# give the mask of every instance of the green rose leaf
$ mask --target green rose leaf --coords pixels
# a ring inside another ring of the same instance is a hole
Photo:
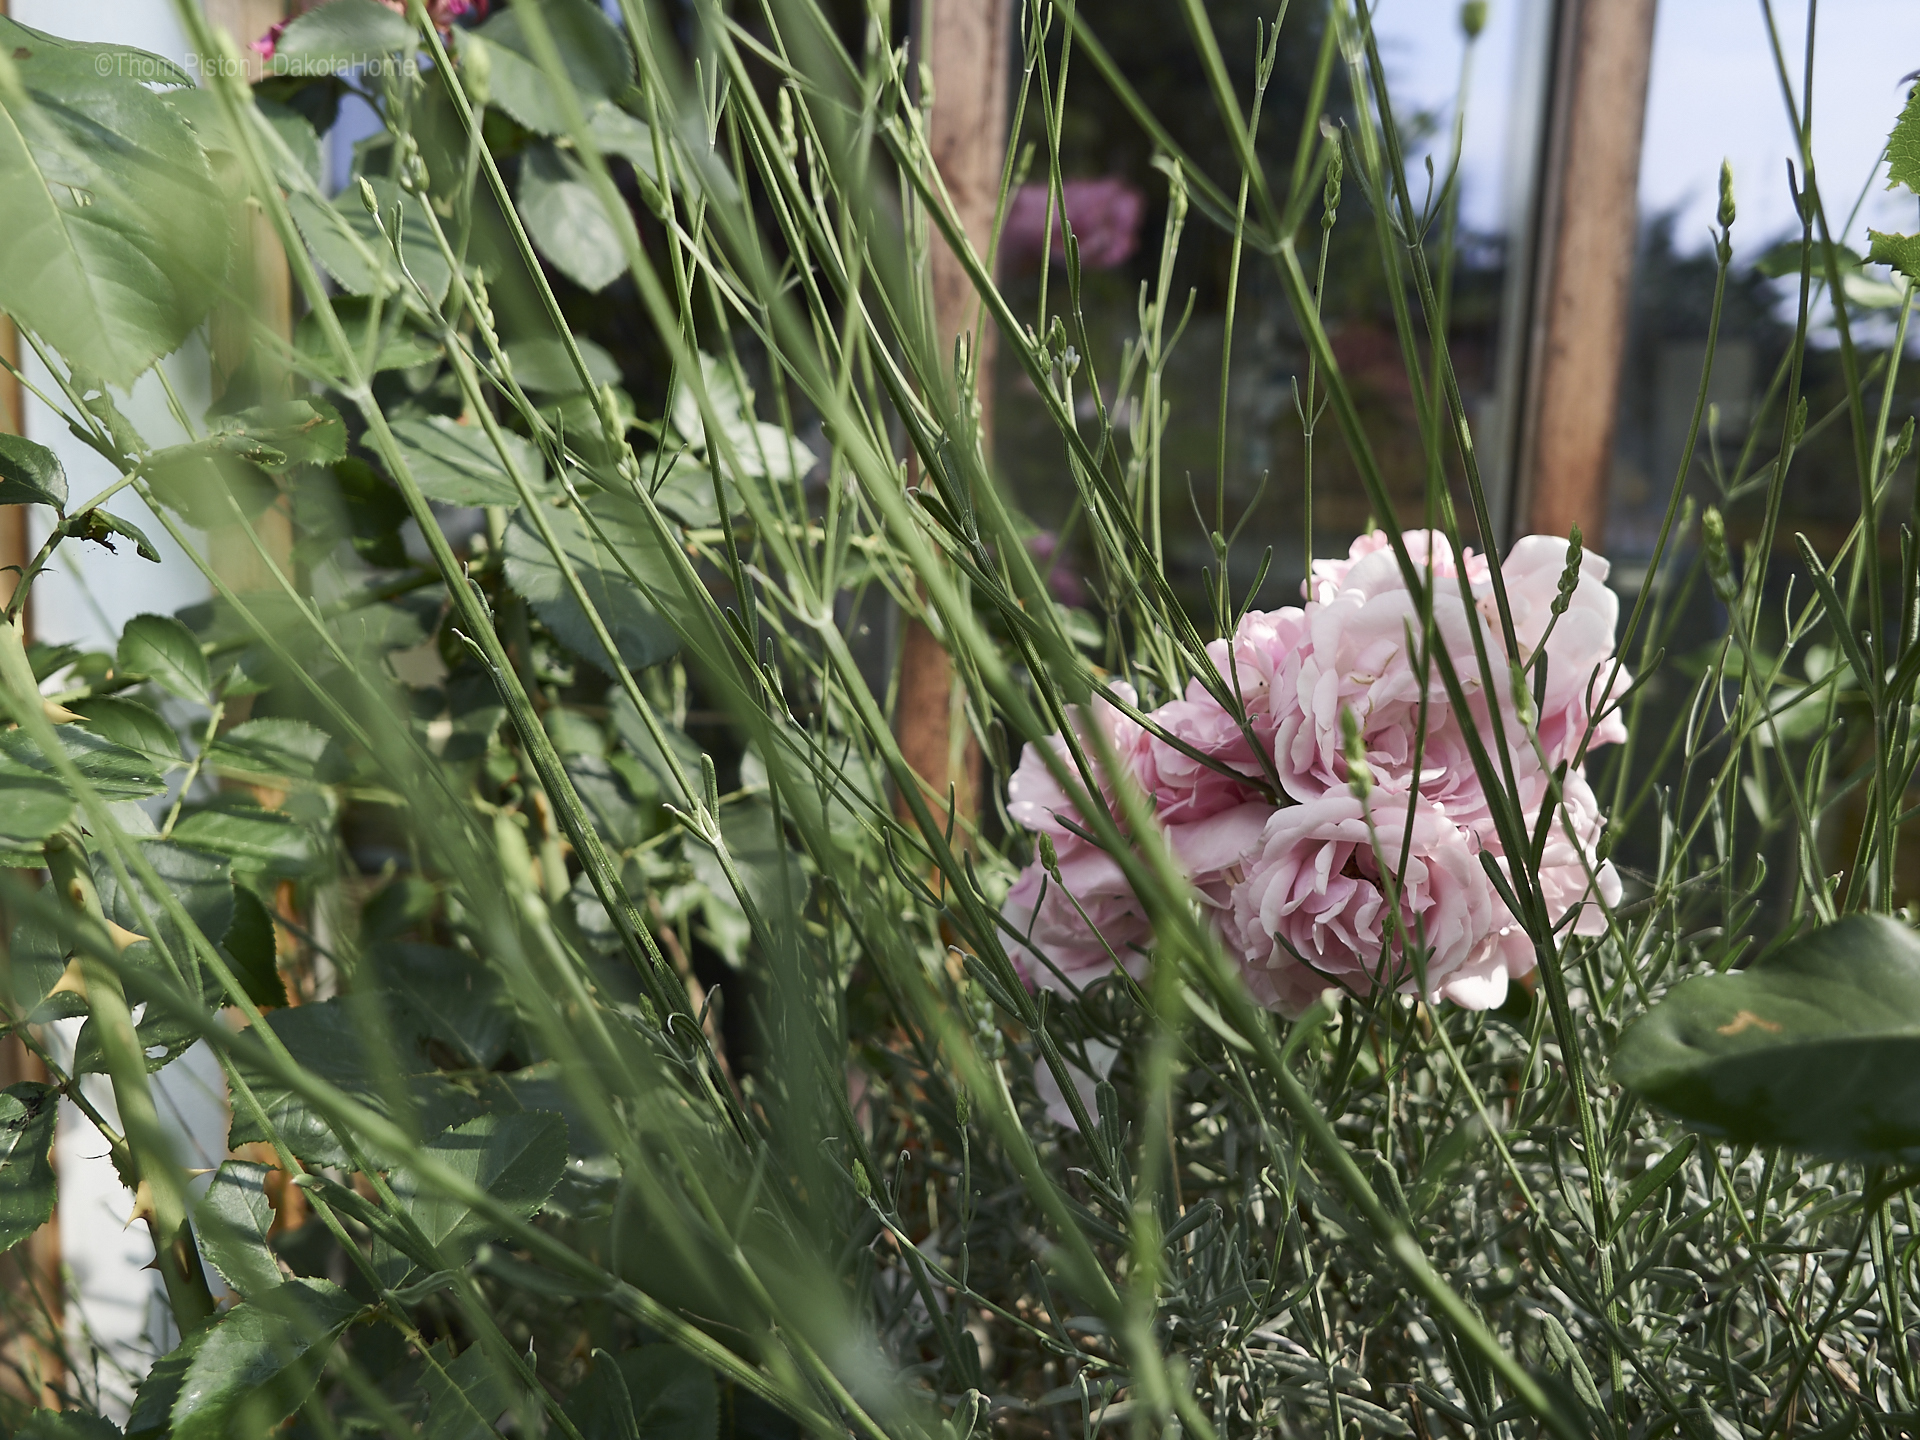
[[[254,516],[276,500],[279,491],[262,471],[285,469],[291,457],[261,439],[246,434],[224,433],[157,452],[148,459],[146,476],[156,498],[193,526],[210,529],[229,524],[235,519],[235,506],[242,517]]]
[[[284,189],[319,187],[325,180],[325,163],[320,135],[307,117],[266,97],[262,90],[255,90],[255,107],[248,120],[262,122],[253,127],[267,162]],[[185,117],[209,154],[238,168],[243,152],[221,110],[220,98],[211,87],[190,86],[168,92],[165,97],[170,106]]]
[[[0,756],[0,847],[20,849],[33,848],[67,822],[74,808],[74,800],[56,778],[23,764],[9,756]]]
[[[170,1433],[172,1409],[177,1400],[189,1366],[212,1330],[202,1329],[189,1337],[173,1350],[155,1361],[136,1389],[126,1429],[127,1440],[166,1440]]]
[[[232,208],[213,180],[208,160],[190,123],[144,81],[187,83],[173,63],[125,47],[75,46],[0,17],[0,52],[14,81],[0,92],[0,213],[7,217],[7,264],[0,268],[0,306],[68,358],[115,384],[126,385],[181,344],[217,300],[232,244]]]
[[[1615,1078],[1651,1102],[1710,1132],[1744,1143],[1775,1145],[1836,1157],[1885,1157],[1920,1153],[1920,936],[1885,916],[1855,915],[1790,942],[1742,972],[1692,978],[1676,986],[1625,1034],[1613,1061]]]
[[[376,57],[413,49],[418,39],[405,16],[372,0],[332,0],[291,20],[278,39],[268,73],[279,75],[334,75]]]
[[[114,743],[141,754],[165,766],[183,763],[179,736],[163,717],[144,703],[119,696],[94,696],[68,702],[67,708],[77,714],[88,729]]]
[[[216,738],[206,749],[203,764],[217,774],[246,779],[313,784],[338,778],[344,768],[344,760],[329,734],[308,722],[286,718],[265,718],[244,722]]]
[[[61,725],[55,730],[62,752],[103,801],[139,800],[165,791],[166,785],[147,757],[116,744],[75,725]],[[23,730],[16,728],[0,732],[0,753],[18,764],[44,775],[54,775],[54,766]]]
[[[335,1000],[270,1012],[264,1019],[303,1071],[329,1083],[381,1115],[392,1115],[394,1097],[378,1084],[358,1027],[341,1001]],[[324,1116],[243,1048],[235,1053],[239,1068],[272,1122],[297,1157],[317,1165],[353,1166]],[[419,1133],[433,1135],[474,1116],[480,1108],[471,1095],[435,1075],[405,1076],[405,1097]],[[235,1107],[229,1135],[229,1148],[272,1138],[246,1109]]]
[[[395,1040],[412,1042],[421,1063],[429,1062],[429,1050],[437,1052],[444,1068],[492,1069],[513,1042],[516,1020],[497,977],[476,959],[453,950],[423,944],[391,943],[375,946],[369,954],[390,1007],[390,1022]]]
[[[528,393],[562,396],[582,393],[584,388],[560,340],[551,337],[510,343],[505,349],[514,377]],[[618,364],[604,348],[590,340],[582,338],[576,341],[593,384],[617,384],[622,377]]]
[[[0,433],[0,504],[44,504],[63,511],[68,499],[67,479],[60,461],[54,452],[21,436]]]
[[[676,385],[669,417],[673,428],[695,452],[703,452],[710,465],[736,467],[738,476],[790,482],[809,471],[817,461],[811,450],[780,427],[754,419],[753,392],[742,389],[731,370],[709,355],[699,356],[702,384],[710,410],[724,433],[724,442],[708,436],[698,397],[685,382]]]
[[[209,666],[198,640],[185,624],[170,616],[142,614],[129,621],[122,632],[117,655],[117,668],[123,675],[148,679],[179,698],[204,703],[212,684]]]
[[[415,480],[427,497],[453,505],[516,507],[521,498],[502,459],[480,425],[462,425],[443,415],[401,421],[391,427]],[[523,437],[502,431],[502,437],[519,471],[537,488],[545,483],[545,466],[537,449]]]
[[[1871,245],[1869,258],[1872,263],[1889,265],[1910,279],[1920,280],[1920,235],[1903,235],[1880,232],[1869,229]]]
[[[526,1111],[482,1115],[435,1138],[426,1148],[432,1159],[449,1168],[526,1220],[537,1214],[564,1175],[568,1152],[568,1129],[559,1114]],[[409,1166],[401,1166],[390,1177],[395,1196],[420,1230],[450,1260],[458,1262],[471,1255],[480,1242],[494,1237],[497,1225],[456,1197],[444,1195]]]
[[[30,1413],[15,1434],[16,1440],[120,1440],[122,1433],[112,1422],[100,1416],[74,1411],[37,1410]]]
[[[258,460],[266,468],[276,470],[297,464],[331,465],[346,457],[346,429],[337,411],[324,402],[297,400],[256,407],[219,417],[213,423],[214,434],[252,442],[276,453],[281,458]]]
[[[565,114],[550,81],[537,60],[517,8],[505,6],[481,28],[461,34],[461,49],[471,46],[486,48],[491,100],[524,127],[544,135],[560,135],[566,130]],[[592,111],[596,102],[617,98],[634,80],[627,40],[592,0],[548,0],[540,8],[570,84],[582,107]]]
[[[622,556],[617,556],[569,510],[547,509],[545,514],[587,594],[629,666],[642,669],[668,659],[678,649],[678,637],[670,625],[639,593],[620,562],[622,558],[642,574],[660,573],[662,564],[653,545],[626,527],[608,528],[608,542],[622,544]],[[574,595],[554,557],[522,511],[508,527],[505,545],[506,572],[511,586],[527,600],[543,623],[575,654],[606,671],[611,667],[585,612]],[[617,507],[609,505],[603,514],[618,514]]]
[[[262,808],[242,795],[227,794],[184,814],[171,833],[179,844],[230,858],[239,868],[288,877],[306,874],[320,864],[325,850],[311,828],[284,812]]]
[[[433,1354],[440,1367],[426,1369],[421,1386],[427,1398],[427,1420],[422,1432],[423,1440],[488,1440],[498,1434],[494,1423],[513,1402],[514,1392],[509,1373],[479,1344],[473,1344],[449,1363],[446,1342],[435,1346]]]
[[[1889,187],[1904,185],[1911,190],[1920,191],[1920,86],[1910,91],[1905,105],[1888,139]]]
[[[603,153],[624,158],[646,177],[656,178],[656,159],[650,126],[610,102],[603,102],[591,108],[587,118],[590,139]]]
[[[249,999],[264,1009],[286,1006],[287,998],[284,982],[279,972],[276,924],[263,902],[247,887],[234,886],[234,917],[221,943]]]
[[[333,301],[334,312],[354,353],[366,363],[370,373],[415,367],[437,360],[442,352],[439,341],[409,323],[416,313],[399,306],[388,306],[379,315],[379,327],[371,337],[376,347],[371,362],[363,360],[369,350],[369,332],[375,318],[369,301],[359,296],[338,296]],[[295,347],[308,363],[332,378],[344,378],[345,370],[332,346],[317,311],[303,316],[296,325]]]
[[[628,1350],[617,1358],[596,1349],[591,1372],[569,1399],[566,1411],[586,1440],[714,1440],[718,1430],[718,1393],[713,1374],[693,1358],[671,1345],[655,1344]]]
[[[269,1431],[301,1404],[317,1378],[319,1362],[360,1309],[351,1296],[329,1281],[292,1279],[232,1309],[210,1333],[191,1359],[172,1409],[172,1440],[224,1440],[229,1435]]]
[[[199,1243],[208,1260],[236,1293],[250,1300],[280,1285],[285,1279],[266,1240],[274,1218],[265,1190],[268,1167],[254,1162],[228,1159],[219,1168],[208,1191],[195,1203],[193,1219]]]
[[[230,927],[234,913],[234,892],[226,862],[165,840],[151,838],[138,841],[142,855],[166,889],[208,941],[220,942]],[[140,907],[147,917],[144,921],[105,855],[96,852],[89,861],[104,913],[123,928],[140,933],[149,920],[168,928],[172,922],[165,919],[160,900],[136,873],[133,878],[140,889]],[[169,944],[173,946],[175,937],[169,932]],[[179,945],[186,945],[185,937],[179,937]]]
[[[1781,241],[1765,252],[1755,264],[1756,270],[1771,279],[1800,273],[1805,248],[1799,240]],[[1832,248],[1837,269],[1843,278],[1859,270],[1864,262],[1861,256],[1845,245],[1834,244]],[[1825,279],[1825,248],[1823,242],[1815,242],[1811,261],[1812,273],[1816,280]]]
[[[50,1086],[24,1081],[0,1091],[0,1251],[10,1250],[52,1218],[56,1195],[55,1177],[49,1157],[58,1115],[57,1096]]]
[[[702,461],[683,454],[673,460],[652,495],[655,505],[666,514],[693,528],[718,527],[722,519],[714,487],[713,473]],[[725,481],[724,492],[730,514],[739,514],[744,507],[736,483]]]
[[[543,256],[576,284],[593,293],[603,289],[626,270],[627,262],[619,232],[588,180],[586,169],[572,155],[549,143],[531,148],[523,158],[515,200],[529,234]]]
[[[117,553],[116,536],[132,542],[139,557],[154,563],[160,560],[159,553],[145,533],[132,523],[97,508],[70,518],[64,527],[66,535],[101,545],[111,553]]]
[[[368,179],[381,212],[379,224],[365,210],[357,184],[346,188],[331,205],[301,190],[288,195],[288,204],[299,229],[320,263],[350,295],[367,296],[381,290],[394,291],[403,297],[412,296],[412,285],[401,272],[389,236],[397,222],[407,271],[436,303],[444,299],[451,283],[451,271],[433,237],[422,199],[414,194],[401,192],[391,180],[381,177]]]

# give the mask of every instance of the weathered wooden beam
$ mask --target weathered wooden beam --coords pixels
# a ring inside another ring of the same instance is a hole
[[[1657,0],[1558,0],[1532,242],[1532,266],[1516,442],[1512,516],[1515,533],[1565,534],[1577,522],[1591,546],[1603,540],[1622,359],[1626,343],[1638,224],[1637,189]]]
[[[987,254],[1006,150],[1011,0],[922,0],[916,27],[917,49],[932,87],[929,143],[938,171],[975,252]],[[923,780],[937,807],[945,807],[950,787],[960,827],[978,812],[981,754],[967,728],[951,657],[924,622],[909,616],[903,628],[894,723],[906,761]],[[979,324],[980,300],[960,263],[936,233],[930,243],[930,278],[936,335],[943,355],[950,358],[961,334],[980,338],[972,360],[983,456],[991,456],[992,329]]]
[[[48,1343],[63,1327],[59,1228],[57,1216],[0,1261],[0,1288],[6,1291],[4,1310],[0,1310],[0,1389],[14,1399],[37,1405],[53,1405],[65,1379],[58,1349]],[[0,603],[10,602],[31,553],[28,506],[0,505],[0,567],[19,567],[0,569]],[[15,1034],[0,1040],[0,1088],[26,1081],[47,1082],[46,1069]],[[13,370],[0,367],[0,432],[25,434],[25,391]],[[12,321],[0,314],[0,354],[9,366],[18,367],[22,356],[19,337]],[[0,980],[10,968],[9,943],[14,919],[0,905]],[[31,608],[24,616],[26,636],[31,639]],[[29,885],[35,880],[30,871],[14,877]],[[8,12],[7,0],[0,0],[0,16]]]

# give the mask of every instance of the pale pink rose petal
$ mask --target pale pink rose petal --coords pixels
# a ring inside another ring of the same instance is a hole
[[[1570,771],[1562,781],[1560,810],[1551,821],[1538,872],[1538,881],[1550,923],[1558,927],[1565,916],[1579,906],[1579,912],[1569,930],[1575,936],[1596,937],[1607,933],[1607,911],[1619,904],[1624,889],[1614,864],[1598,859],[1597,848],[1606,825],[1595,796],[1582,771]],[[1536,963],[1534,944],[1503,902],[1499,901],[1500,920],[1491,945],[1499,952],[1498,962],[1513,979],[1531,973]],[[1530,836],[1538,822],[1539,808],[1547,802],[1544,779],[1526,814],[1525,825]],[[1511,869],[1496,839],[1489,838],[1486,846],[1503,873],[1511,877]]]
[[[1073,834],[1067,823],[1087,828],[1035,744],[1026,745],[1014,776],[1008,782],[1008,813],[1015,822],[1028,829],[1062,838]],[[1134,771],[1148,736],[1140,726],[1106,700],[1095,696],[1091,708],[1123,771]],[[1100,791],[1111,807],[1118,794],[1111,777],[1100,766],[1096,748],[1086,739],[1085,714],[1074,714],[1075,729],[1082,737],[1081,750],[1097,773]],[[1065,740],[1057,734],[1043,742],[1074,772],[1074,763]],[[1132,686],[1117,680],[1109,688],[1129,706],[1138,701]]]
[[[1116,961],[1137,979],[1145,975],[1146,951],[1152,941],[1152,926],[1118,863],[1096,847],[1077,840],[1061,846],[1058,881],[1047,875],[1037,858],[1018,878],[1004,902],[1002,914],[1023,940],[1007,942],[1009,956],[1029,987],[1051,989],[1084,988],[1111,973]]]
[[[1538,718],[1538,733],[1550,764],[1573,761],[1584,741],[1589,749],[1625,740],[1625,725],[1615,705],[1632,682],[1626,668],[1615,666],[1615,645],[1619,611],[1618,598],[1605,584],[1611,566],[1604,558],[1583,549],[1579,576],[1566,613],[1554,624],[1551,611],[1567,561],[1569,541],[1554,536],[1532,535],[1517,541],[1501,568],[1522,662],[1531,662],[1546,636],[1547,683]],[[1499,636],[1498,611],[1490,581],[1475,585],[1476,602],[1493,635]]]
[[[1186,696],[1158,708],[1149,716],[1159,728],[1215,763],[1206,763],[1149,731],[1140,748],[1136,780],[1154,802],[1157,817],[1165,824],[1192,822],[1234,807],[1258,795],[1255,783],[1261,774],[1260,759],[1234,717],[1197,680],[1190,683]],[[1216,766],[1228,766],[1244,779],[1222,773]]]
[[[1222,930],[1256,997],[1288,1014],[1297,1014],[1330,984],[1365,996],[1382,987],[1412,993],[1416,987],[1414,957],[1398,937],[1389,910],[1389,876],[1398,876],[1399,933],[1424,951],[1428,998],[1437,1000],[1488,939],[1503,914],[1479,861],[1477,838],[1430,802],[1413,805],[1410,846],[1407,798],[1375,794],[1367,803],[1341,790],[1274,813],[1265,825],[1260,849],[1244,863],[1245,878],[1233,887]],[[1471,1000],[1490,992],[1461,987]]]

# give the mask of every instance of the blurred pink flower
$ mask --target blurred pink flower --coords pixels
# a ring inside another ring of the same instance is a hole
[[[249,48],[264,59],[272,60],[280,40],[290,21],[283,20],[273,24],[268,31],[251,43]]]
[[[1094,845],[1072,839],[1058,846],[1058,881],[1048,875],[1038,858],[1020,874],[1007,896],[1001,913],[1023,940],[1007,942],[1009,956],[1029,986],[1048,989],[1083,988],[1110,973],[1117,963],[1137,979],[1145,975],[1146,952],[1152,940],[1152,925],[1118,862]]]
[[[1411,559],[1423,572],[1430,567],[1436,577],[1457,580],[1464,571],[1470,585],[1477,586],[1487,580],[1490,571],[1486,559],[1469,548],[1463,551],[1464,566],[1456,562],[1450,543],[1442,533],[1429,530],[1403,531],[1403,539]],[[1376,530],[1354,539],[1345,559],[1315,559],[1312,568],[1313,578],[1311,587],[1303,583],[1303,591],[1310,599],[1325,603],[1345,587],[1347,577],[1356,563],[1370,556],[1386,553],[1391,561],[1390,539],[1384,531]]]
[[[1149,732],[1141,749],[1136,779],[1154,803],[1156,816],[1166,825],[1201,821],[1260,796],[1253,783],[1262,774],[1259,759],[1239,726],[1226,709],[1197,681],[1190,682],[1186,696],[1161,707],[1150,716],[1163,731],[1217,764],[1228,767],[1247,779],[1237,779]]]
[[[1063,980],[1080,989],[1110,974],[1116,962],[1137,979],[1143,978],[1153,934],[1151,921],[1117,860],[1090,842],[1070,838],[1056,844],[1058,879],[1049,876],[1038,857],[1017,878],[1002,908],[1004,918],[1023,939],[1007,943],[1010,957],[1029,986],[1059,990]],[[1189,824],[1167,825],[1164,836],[1175,860],[1209,906],[1225,906],[1237,867],[1257,843],[1272,807],[1254,801]]]
[[[1122,177],[1105,177],[1063,181],[1062,194],[1066,219],[1078,241],[1081,266],[1091,269],[1113,268],[1125,263],[1134,254],[1145,209],[1145,196]],[[1037,267],[1047,242],[1049,187],[1043,183],[1019,186],[1008,205],[999,254],[1010,269]],[[1051,249],[1055,260],[1065,257],[1065,233],[1058,207],[1054,208]]]
[[[1548,629],[1570,546],[1565,538],[1533,534],[1517,541],[1500,567],[1522,662],[1529,664],[1546,636],[1547,686],[1536,725],[1549,764],[1571,762],[1585,739],[1589,749],[1624,740],[1626,731],[1616,706],[1632,681],[1623,665],[1615,676],[1614,653],[1619,600],[1605,583],[1611,565],[1603,557],[1583,550],[1580,573],[1566,613]],[[1431,571],[1450,601],[1444,607],[1449,619],[1463,578],[1493,650],[1505,653],[1498,608],[1487,558],[1467,549],[1457,564],[1447,539],[1436,531],[1404,531],[1405,544],[1416,566]],[[1383,530],[1355,539],[1345,560],[1315,560],[1311,591],[1318,604],[1333,604],[1350,588],[1372,595],[1405,587]],[[1469,635],[1462,629],[1463,650],[1449,637],[1447,644],[1464,684],[1478,678]],[[1501,695],[1502,710],[1510,709],[1509,697]]]
[[[1569,771],[1562,785],[1560,813],[1551,820],[1537,875],[1549,922],[1557,927],[1571,909],[1582,907],[1570,928],[1573,935],[1592,937],[1606,933],[1606,914],[1622,897],[1622,883],[1612,863],[1598,859],[1597,847],[1605,826],[1596,798],[1580,770]],[[1533,972],[1537,958],[1532,940],[1502,900],[1495,901],[1501,917],[1494,930],[1455,979],[1453,999],[1469,1008],[1491,1008],[1504,1002],[1509,981]],[[1528,797],[1524,825],[1530,835],[1535,829],[1548,786],[1541,775],[1532,795]],[[1511,868],[1487,824],[1484,844],[1510,882]],[[1471,989],[1484,1003],[1465,997]]]
[[[1054,599],[1064,605],[1076,608],[1085,607],[1088,591],[1081,577],[1074,569],[1063,568],[1059,561],[1059,537],[1054,531],[1041,531],[1027,538],[1026,546],[1044,577],[1047,588]]]
[[[1029,743],[1008,786],[1008,813],[1018,823],[1049,838],[1055,847],[1060,879],[1048,878],[1038,857],[1022,873],[1008,896],[1002,913],[1030,943],[1009,947],[1016,964],[1031,985],[1057,986],[1056,969],[1078,987],[1108,974],[1116,960],[1139,975],[1152,925],[1117,860],[1075,832],[1087,825],[1049,770],[1039,747]],[[1095,698],[1091,711],[1129,782],[1141,788],[1153,803],[1174,856],[1198,890],[1223,903],[1226,891],[1220,879],[1255,841],[1270,809],[1255,788],[1222,775],[1154,736],[1106,700]],[[1252,749],[1218,704],[1195,684],[1188,697],[1151,712],[1155,723],[1198,749],[1258,773]],[[1100,766],[1081,711],[1073,719],[1103,798],[1119,819],[1116,778]],[[1134,704],[1135,692],[1122,681],[1110,687],[1125,703]],[[1043,743],[1066,760],[1065,740],[1056,734]]]

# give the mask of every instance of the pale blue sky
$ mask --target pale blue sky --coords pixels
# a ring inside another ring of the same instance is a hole
[[[1663,0],[1659,6],[1640,187],[1642,214],[1678,210],[1677,238],[1684,250],[1705,247],[1717,200],[1717,175],[1723,157],[1733,164],[1740,210],[1735,247],[1751,255],[1795,225],[1784,164],[1794,150],[1759,0]],[[1834,225],[1844,224],[1905,97],[1900,77],[1920,67],[1920,5],[1910,0],[1829,0],[1821,9],[1815,71],[1815,160]],[[1482,229],[1500,229],[1505,211],[1510,116],[1527,32],[1540,24],[1544,0],[1490,0],[1488,27],[1478,47],[1464,158],[1463,203],[1469,222]],[[1455,5],[1446,0],[1382,0],[1376,22],[1400,107],[1441,110],[1449,122],[1462,45]],[[1856,228],[1920,230],[1913,196],[1885,192],[1883,180],[1870,191]],[[1797,91],[1803,64],[1806,0],[1777,0],[1774,10]]]

